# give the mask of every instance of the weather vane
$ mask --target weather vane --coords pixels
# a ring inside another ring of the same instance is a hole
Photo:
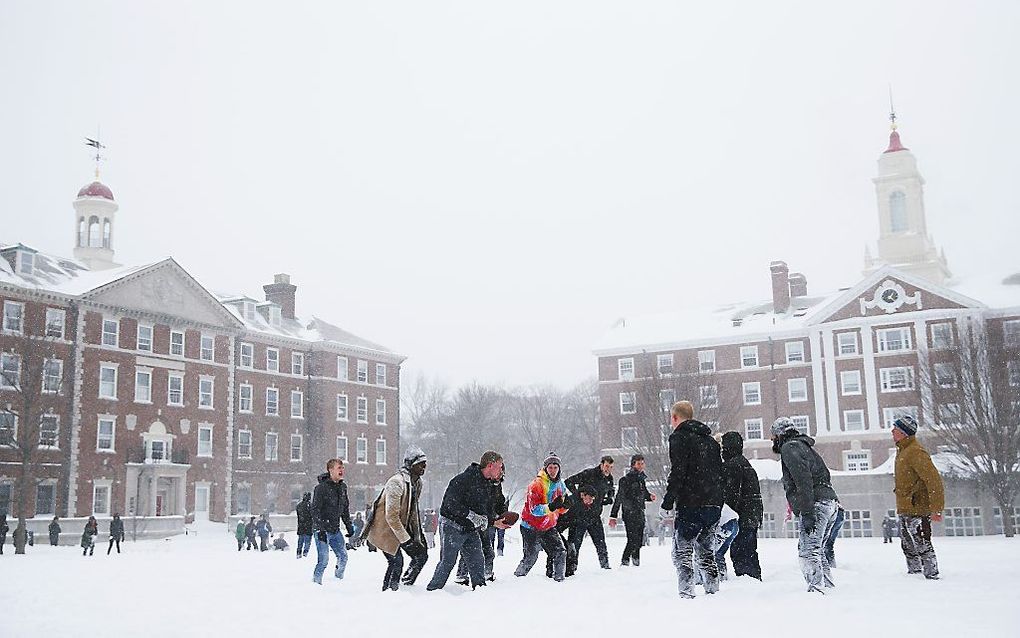
[[[896,130],[897,127],[895,110],[893,100],[893,96],[891,84],[889,86],[889,91],[890,113],[889,118],[892,130]]]
[[[106,157],[101,154],[101,150],[107,148],[98,140],[99,136],[98,127],[96,139],[85,137],[85,143],[86,145],[95,149],[95,153],[92,157],[96,163],[95,170],[95,177],[98,182],[99,179],[99,164],[101,161],[105,161]]]

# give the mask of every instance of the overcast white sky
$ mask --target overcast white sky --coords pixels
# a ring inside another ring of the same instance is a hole
[[[769,296],[768,261],[781,258],[808,275],[810,290],[821,291],[856,283],[865,244],[878,236],[872,176],[887,141],[887,86],[893,84],[904,143],[915,152],[925,178],[929,229],[959,274],[987,268],[1019,270],[1020,196],[1016,148],[1020,147],[1020,2],[725,3],[469,2],[190,3],[6,2],[0,4],[1,239],[70,255],[73,235],[72,198],[93,173],[82,139],[100,126],[109,151],[102,175],[121,205],[115,239],[118,262],[139,264],[170,254],[209,288],[258,294],[275,272],[288,272],[298,287],[298,312],[320,316],[408,355],[404,375],[423,371],[447,380],[570,385],[595,373],[592,345],[619,316]]]

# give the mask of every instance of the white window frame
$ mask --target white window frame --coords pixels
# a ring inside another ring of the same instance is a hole
[[[863,391],[862,386],[862,376],[860,370],[848,370],[840,371],[840,376],[841,394],[844,396],[856,396],[861,395]],[[855,385],[857,389],[853,389]]]
[[[305,355],[301,352],[292,352],[291,370],[291,374],[297,376],[304,376],[305,372]]]
[[[703,409],[712,408],[716,408],[719,406],[718,393],[718,385],[704,385],[699,387],[699,391],[700,407]]]
[[[659,402],[664,412],[669,412],[671,408],[676,402],[676,393],[675,389],[670,388],[666,389],[660,390],[659,395]]]
[[[45,480],[36,486],[35,503],[35,508],[36,516],[43,516],[41,515],[51,516],[55,513],[57,492],[56,488],[57,486],[55,480]],[[42,508],[39,505],[39,491],[42,489],[48,489],[50,492],[50,508]],[[43,511],[43,509],[47,509],[50,511]]]
[[[336,458],[340,459],[346,463],[348,460],[349,449],[348,447],[349,443],[346,435],[341,434],[336,436]]]
[[[215,361],[215,335],[200,334],[200,360],[207,361]]]
[[[278,348],[268,347],[266,348],[265,363],[265,370],[271,372],[279,372],[280,368],[279,366],[280,362],[280,352]]]
[[[186,350],[186,332],[182,330],[171,330],[170,335],[169,347],[168,352],[170,356],[185,358]],[[176,337],[179,337],[179,343],[176,342]]]
[[[740,361],[742,369],[756,368],[759,367],[759,354],[757,345],[740,346]],[[749,359],[753,359],[753,363],[748,363]]]
[[[144,352],[153,352],[154,332],[154,327],[150,324],[137,323],[136,344],[136,350]]]
[[[674,362],[674,356],[671,352],[666,354],[658,354],[656,357],[656,365],[658,373],[660,376],[673,374]]]
[[[196,456],[200,458],[213,458],[213,427],[209,425],[199,425],[197,432],[197,445]],[[202,434],[208,432],[208,450],[203,449],[204,443]]]
[[[357,360],[357,383],[368,383],[368,362],[364,360]]]
[[[112,415],[98,415],[97,420],[96,453],[116,453],[116,416]],[[110,432],[108,437],[104,437],[103,432],[103,427],[104,423],[109,425]],[[108,440],[108,447],[103,446],[104,440]]]
[[[92,515],[97,516],[106,516],[110,515],[112,506],[111,502],[112,490],[112,483],[108,480],[95,480],[93,487],[93,500]],[[99,500],[98,495],[105,492],[104,500],[106,505],[105,509],[99,509],[96,505]]]
[[[636,392],[621,392],[619,395],[619,407],[621,415],[634,414],[636,413]],[[629,410],[627,407],[629,404]]]
[[[267,432],[265,435],[264,461],[279,461],[279,434],[275,432]]]
[[[858,335],[857,331],[844,331],[836,334],[837,342],[837,356],[852,356],[859,355],[860,351]]]
[[[5,300],[3,304],[3,332],[11,334],[24,334],[25,324],[25,303],[11,300]],[[17,308],[17,312],[13,311]]]
[[[955,347],[955,335],[952,322],[945,321],[930,324],[929,329],[931,337],[931,346],[932,350],[946,350]],[[940,334],[941,330],[945,330],[947,334]]]
[[[213,410],[215,405],[215,379],[213,376],[203,375],[199,377],[199,392],[198,409]],[[209,385],[209,389],[207,393],[203,390],[203,386],[207,381]],[[208,403],[203,399],[208,394]]]
[[[386,399],[375,399],[375,424],[384,426],[387,424],[386,415]]]
[[[55,308],[47,308],[45,318],[45,336],[49,338],[64,339],[66,330],[66,310]],[[59,326],[59,332],[50,329],[54,326]],[[59,316],[59,320],[55,319]]]
[[[266,388],[265,396],[266,406],[266,416],[279,416],[279,388],[271,386]],[[272,394],[274,398],[271,401],[270,396]]]
[[[375,465],[380,466],[385,466],[386,464],[387,448],[385,439],[379,438],[381,439],[376,439],[376,444]]]
[[[119,365],[115,363],[104,362],[100,364],[98,391],[98,398],[103,399],[116,401],[118,398]],[[113,373],[112,386],[113,394],[103,394],[104,383],[103,378],[103,372],[111,369]]]
[[[764,440],[764,424],[762,418],[750,418],[744,419],[745,435],[745,440]]]
[[[38,444],[38,449],[59,450],[60,439],[60,415],[47,413],[40,416]],[[45,430],[43,423],[50,420],[54,425],[53,445],[43,443],[43,434]]]
[[[304,419],[303,408],[303,392],[300,390],[292,390],[290,393],[290,418],[295,419]]]
[[[785,343],[785,348],[786,364],[806,362],[804,342],[800,340],[795,341],[789,341]]]
[[[337,394],[337,421],[349,422],[349,405],[348,396],[345,394]]]
[[[918,420],[918,415],[919,411],[917,406],[896,406],[894,407],[885,407],[882,411],[882,427],[885,429],[892,429],[895,420],[901,416],[906,415],[912,417],[915,421]]]
[[[241,383],[238,387],[238,413],[247,414],[253,413],[253,406],[254,388],[252,384],[248,383]]]
[[[897,327],[893,328],[878,329],[876,332],[878,341],[878,350],[880,353],[893,352],[907,352],[913,350],[913,343],[911,331],[909,327]],[[900,344],[900,347],[891,347],[895,344]],[[894,336],[898,338],[890,338]]]
[[[386,364],[382,363],[375,363],[375,385],[386,386],[387,384],[387,368]]]
[[[240,429],[238,432],[238,459],[252,459],[253,438],[251,429]],[[245,448],[247,448],[247,454],[243,453]],[[248,439],[246,444],[243,439]]]
[[[860,409],[855,409],[851,410],[843,410],[843,427],[845,432],[864,432],[867,428],[865,411]],[[850,416],[859,417],[860,423],[860,427],[850,428]]]
[[[0,388],[13,389],[20,387],[21,371],[21,356],[17,354],[4,352],[0,354]],[[13,362],[13,372],[5,372],[8,368],[7,362]]]
[[[43,371],[43,375],[42,392],[46,394],[59,394],[62,385],[63,377],[63,360],[56,358],[48,358],[44,360]],[[50,374],[51,370],[50,365],[56,363],[56,374]]]
[[[356,398],[356,415],[357,423],[368,424],[368,402],[367,397],[361,396]]]
[[[152,390],[153,370],[150,368],[136,366],[135,370],[134,389],[134,403],[152,404]],[[146,384],[140,384],[140,379],[146,379]]]
[[[760,405],[762,404],[761,382],[742,382],[742,395],[743,405],[747,406]],[[750,396],[751,393],[755,396]]]
[[[956,371],[952,363],[948,362],[935,362],[933,365],[933,377],[937,385],[941,388],[953,388],[957,386],[957,376]],[[948,370],[948,376],[946,373]]]
[[[915,388],[915,378],[913,366],[895,366],[897,367],[880,368],[880,388],[882,393],[912,392]],[[902,373],[902,388],[897,378]]]
[[[16,269],[20,274],[29,275],[33,275],[35,266],[35,254],[27,250],[16,250]]]
[[[103,316],[102,323],[101,345],[104,347],[113,348],[119,347],[119,332],[120,322],[116,319],[108,319]],[[111,326],[115,327],[112,331],[107,328]]]
[[[337,358],[337,379],[343,381],[349,381],[349,361],[347,357],[338,355]]]
[[[168,372],[167,393],[167,406],[177,406],[179,407],[184,405],[184,373],[176,372]],[[177,401],[174,401],[173,392],[173,379],[178,379],[180,383],[178,393],[178,397]]]
[[[699,371],[701,373],[716,372],[716,355],[715,350],[703,350],[698,351]]]
[[[809,435],[810,425],[810,418],[805,415],[797,415],[789,417],[797,428],[802,434]]]
[[[239,367],[247,369],[254,369],[254,344],[246,342],[241,342],[239,349]]]
[[[638,446],[638,428],[634,427],[623,427],[621,430],[621,449],[636,449]]]
[[[634,357],[625,357],[617,360],[618,370],[618,380],[623,381],[630,381],[635,379]]]
[[[0,412],[0,419],[10,422],[10,428],[6,428],[0,429],[0,432],[9,432],[9,436],[0,439],[0,446],[7,447],[13,447],[18,441],[18,419],[17,415],[7,412]],[[6,440],[9,442],[2,442]]]
[[[808,401],[808,386],[806,378],[800,377],[802,378],[792,378],[788,379],[788,401],[792,403],[795,402],[804,402]]]
[[[845,450],[842,452],[843,460],[843,470],[849,472],[862,472],[872,469],[872,456],[871,449],[863,449],[856,450]]]
[[[365,437],[358,437],[356,441],[356,464],[368,464],[368,439]]]

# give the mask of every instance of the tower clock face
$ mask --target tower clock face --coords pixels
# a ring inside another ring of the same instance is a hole
[[[895,289],[891,288],[887,288],[881,292],[881,298],[885,303],[890,304],[895,304],[899,297],[899,293]]]

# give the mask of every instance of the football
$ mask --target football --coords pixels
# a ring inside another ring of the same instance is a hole
[[[519,518],[519,513],[512,511],[508,511],[500,517],[502,522],[508,525],[512,525],[517,522]]]

